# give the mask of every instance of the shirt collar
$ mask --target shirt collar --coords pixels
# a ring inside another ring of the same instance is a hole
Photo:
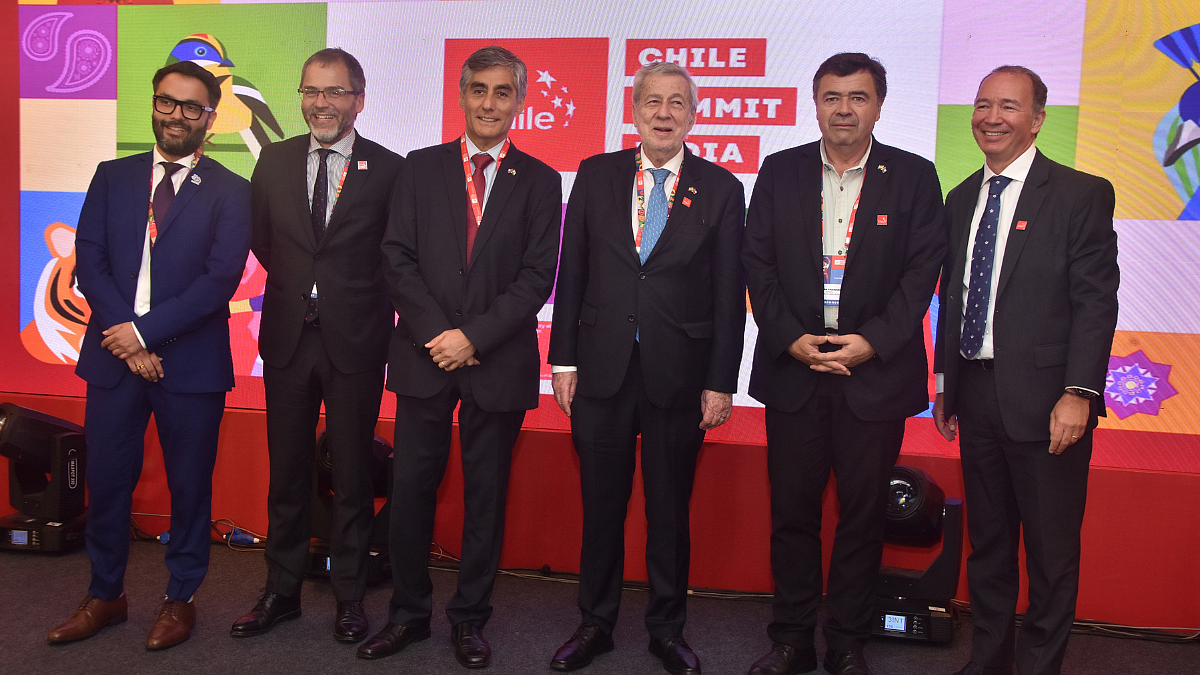
[[[682,145],[680,150],[670,159],[660,167],[654,167],[648,157],[642,154],[642,165],[643,171],[648,171],[653,168],[665,168],[673,175],[679,175],[685,151]]]
[[[352,129],[344,138],[330,146],[329,149],[344,157],[349,157],[356,137],[356,132]],[[323,147],[310,133],[309,155],[310,154]]]
[[[176,161],[167,160],[160,152],[156,143],[152,150],[153,167],[157,167],[159,163],[166,162],[179,164],[185,168],[190,168],[192,159],[195,155],[188,155]]]
[[[997,175],[1001,175],[1009,178],[1014,181],[1025,182],[1033,161],[1036,155],[1036,144],[1031,144],[1029,148],[1014,160],[1003,170],[998,174],[992,171],[985,161],[984,168],[983,183],[986,185],[991,178]]]
[[[873,137],[872,135],[865,153],[857,164],[847,169],[847,171],[854,170],[863,170],[871,154],[873,147]],[[828,157],[823,138],[819,144],[821,159],[824,167],[828,170],[836,171]]]
[[[484,152],[492,157],[493,162],[498,161],[499,155],[507,138],[505,140],[495,144],[488,151],[480,151],[468,135],[464,134],[467,146],[468,157],[472,158],[477,154]]]

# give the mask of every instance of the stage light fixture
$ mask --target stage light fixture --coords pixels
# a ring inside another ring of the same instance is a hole
[[[885,536],[888,541],[902,544],[927,547],[936,544],[941,537],[942,522],[945,496],[943,491],[926,472],[909,467],[896,465],[890,483]]]
[[[8,458],[9,498],[11,506],[21,512],[0,519],[0,548],[60,552],[82,545],[86,520],[84,482],[86,447],[82,428],[68,421],[10,403],[2,403],[0,407],[0,454]]]

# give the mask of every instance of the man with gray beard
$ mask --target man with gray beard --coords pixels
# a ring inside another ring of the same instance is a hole
[[[271,479],[268,497],[267,579],[265,591],[254,608],[231,627],[234,637],[260,636],[279,622],[300,616],[300,590],[309,557],[311,496],[316,427],[324,402],[332,468],[333,506],[330,542],[330,581],[337,603],[334,638],[353,643],[365,638],[369,628],[363,606],[370,532],[374,515],[372,482],[368,470],[382,390],[388,342],[394,319],[384,280],[381,247],[390,196],[404,158],[354,132],[354,121],[365,105],[365,77],[359,61],[341,49],[321,49],[305,62],[299,89],[301,109],[312,132],[264,147],[252,177],[253,251],[268,274],[262,305],[259,348],[263,360]]]

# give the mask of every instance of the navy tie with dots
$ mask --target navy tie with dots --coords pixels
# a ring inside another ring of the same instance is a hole
[[[311,215],[313,232],[319,244],[325,232],[328,206],[328,178],[327,174],[328,168],[328,157],[332,150],[323,148],[317,150],[320,157],[311,202]]]
[[[960,351],[965,358],[972,359],[978,355],[983,343],[990,300],[1000,209],[1000,195],[1012,179],[1008,177],[997,175],[990,180],[989,193],[973,246],[969,288],[964,316],[964,323],[960,341]]]
[[[661,168],[659,169],[650,169],[655,181],[647,206],[645,224],[639,255],[641,263],[645,263],[662,233],[667,219],[668,206],[665,191],[665,182],[670,173],[669,169]]]

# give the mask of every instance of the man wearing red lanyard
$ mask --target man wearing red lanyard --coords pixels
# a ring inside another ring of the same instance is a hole
[[[748,212],[743,257],[754,316],[759,328],[749,393],[765,405],[772,518],[771,559],[776,587],[768,632],[773,648],[751,668],[752,675],[779,675],[812,671],[818,667],[815,646],[816,612],[822,589],[821,511],[823,494],[832,469],[840,508],[828,579],[825,670],[838,675],[869,674],[862,650],[870,633],[875,582],[881,560],[887,486],[902,443],[906,418],[929,409],[923,323],[938,275],[946,242],[941,227],[941,191],[933,164],[919,156],[873,141],[872,133],[887,91],[884,66],[862,53],[843,53],[825,60],[813,78],[813,94],[822,140],[772,154],[762,164]]]
[[[76,240],[78,285],[93,310],[75,372],[87,382],[86,417],[88,512],[86,540],[92,570],[88,594],[73,616],[47,635],[51,644],[81,640],[128,618],[123,582],[128,556],[131,501],[143,461],[143,442],[150,415],[154,413],[171,495],[170,539],[165,557],[170,576],[162,606],[145,645],[150,650],[164,649],[185,641],[192,633],[196,610],[192,599],[208,570],[212,477],[226,393],[234,384],[228,325],[228,303],[242,276],[250,241],[250,194],[248,182],[201,153],[202,143],[215,118],[221,90],[212,74],[189,61],[164,66],[154,77],[152,120],[156,143],[151,151],[99,164],[80,213]]]
[[[523,109],[527,80],[525,63],[508,50],[493,45],[476,51],[464,62],[460,80],[460,105],[465,115],[465,133],[444,144],[411,152],[393,197],[383,249],[387,262],[388,289],[399,318],[390,343],[387,387],[397,395],[390,545],[394,588],[387,626],[358,649],[358,657],[385,657],[431,635],[432,589],[428,568],[437,495],[450,452],[452,423],[457,406],[464,482],[465,518],[457,589],[445,608],[456,658],[463,667],[480,668],[490,664],[491,650],[481,631],[492,613],[490,601],[500,554],[512,450],[527,410],[538,406],[540,373],[536,315],[552,292],[561,222],[561,176],[552,168],[517,148],[507,137],[516,114]]]
[[[395,317],[387,298],[380,247],[390,198],[403,158],[355,133],[354,123],[365,104],[365,75],[357,59],[341,49],[323,49],[305,62],[298,92],[302,112],[311,132],[264,147],[251,179],[254,215],[253,251],[268,274],[262,305],[259,344],[265,384],[270,482],[267,503],[269,526],[266,548],[267,578],[265,592],[253,609],[234,624],[230,633],[237,638],[264,634],[280,621],[299,617],[302,580],[309,564],[310,518],[316,426],[324,402],[334,493],[329,571],[337,606],[333,634],[342,643],[364,640],[369,630],[363,606],[374,504],[369,465],[382,390],[387,341]]]
[[[650,650],[673,675],[700,674],[700,661],[683,637],[690,556],[689,507],[697,456],[706,432],[728,420],[737,383],[746,317],[739,254],[745,201],[742,183],[728,171],[692,154],[683,143],[695,120],[698,90],[686,70],[674,63],[647,64],[635,74],[632,93],[633,116],[642,141],[639,148],[594,156],[581,162],[567,211],[549,354],[556,402],[571,419],[572,437],[580,462],[584,520],[578,605],[583,616],[580,627],[552,658],[551,667],[562,672],[579,669],[613,648],[612,633],[617,619],[624,564],[624,522],[632,489],[638,436],[642,438],[641,462],[648,520],[646,554],[650,594],[645,617]]]

